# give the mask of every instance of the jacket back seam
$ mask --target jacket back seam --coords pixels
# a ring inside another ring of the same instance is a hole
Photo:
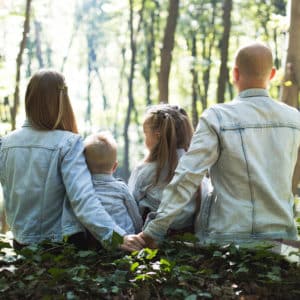
[[[254,221],[255,217],[254,200],[253,189],[251,177],[248,161],[247,156],[246,150],[243,139],[242,133],[242,129],[240,129],[239,132],[240,135],[242,148],[245,160],[247,172],[248,178],[249,187],[251,203],[252,203],[252,219],[251,230],[251,234],[254,234]]]

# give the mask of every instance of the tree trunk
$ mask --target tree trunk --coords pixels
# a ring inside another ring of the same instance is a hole
[[[126,62],[125,54],[126,52],[125,46],[122,45],[121,50],[122,63],[120,69],[119,79],[118,88],[118,94],[117,101],[115,109],[114,124],[114,130],[113,128],[114,137],[117,139],[119,135],[119,112],[120,104],[122,100],[123,88],[123,80],[121,80],[125,77],[124,74],[125,74]]]
[[[133,0],[129,0],[130,8],[129,24],[130,30],[130,39],[131,55],[130,72],[128,80],[128,105],[126,117],[125,121],[123,134],[124,138],[124,151],[123,172],[123,176],[126,181],[129,177],[129,137],[128,133],[130,122],[131,117],[131,113],[134,108],[133,82],[135,74],[136,54],[136,40],[137,36],[140,31],[143,20],[143,15],[145,4],[145,0],[142,1],[142,6],[139,12],[139,20],[136,32],[134,32],[133,17]]]
[[[32,0],[27,0],[26,3],[25,19],[23,29],[23,34],[18,55],[16,61],[17,65],[16,66],[16,82],[14,95],[14,99],[13,106],[11,109],[11,127],[13,131],[16,127],[16,117],[18,110],[20,99],[19,100],[20,71],[22,63],[22,58],[26,43],[28,32],[29,34],[30,24],[30,8]]]
[[[194,61],[190,71],[192,76],[192,123],[195,129],[197,125],[199,118],[197,107],[197,101],[200,97],[200,87],[198,77],[198,72],[196,68],[195,68],[197,57],[197,43],[196,32],[192,32],[191,40],[191,44],[190,48],[192,57]]]
[[[290,21],[289,36],[287,56],[286,62],[285,73],[281,91],[281,100],[287,104],[299,109],[299,101],[300,79],[300,51],[299,53],[300,45],[300,0],[292,0],[290,3]],[[293,192],[296,193],[297,191],[297,186],[300,181],[300,154],[299,152],[297,164],[295,170],[293,180]]]
[[[35,34],[36,51],[36,55],[39,63],[39,68],[44,68],[44,64],[42,55],[41,44],[40,31],[41,33],[41,23],[37,21],[34,22]]]
[[[207,67],[203,71],[202,77],[203,79],[204,93],[202,99],[202,108],[204,111],[207,107],[208,92],[210,81],[210,76],[212,57],[212,50],[215,43],[216,30],[215,21],[217,8],[217,4],[216,1],[212,1],[212,16],[211,21],[209,25],[208,34],[203,37],[203,59],[204,59],[209,62],[208,63]],[[206,30],[206,28],[203,28],[204,33]],[[208,38],[209,35],[212,35],[212,37]],[[206,46],[206,45],[208,41],[208,46]]]
[[[172,57],[172,53],[174,46],[175,33],[177,22],[179,10],[179,0],[169,0],[168,16],[164,34],[163,45],[161,51],[161,55],[159,76],[158,80],[159,90],[159,101],[168,103],[169,91],[169,77],[171,65]]]
[[[230,33],[231,23],[232,0],[224,0],[223,3],[223,25],[224,29],[222,38],[221,43],[221,62],[218,81],[217,99],[218,103],[223,103],[225,99],[225,93],[226,85],[229,80],[229,72],[227,64],[228,58],[228,50]]]
[[[105,84],[98,67],[95,63],[94,70],[95,71],[99,81],[102,93],[102,107],[105,112],[109,106],[109,104],[107,100],[107,96],[105,90]]]
[[[144,22],[144,28],[146,40],[146,51],[147,55],[146,57],[147,63],[146,61],[145,71],[143,72],[145,80],[146,86],[146,102],[147,106],[151,105],[152,104],[151,93],[151,77],[153,62],[155,58],[155,35],[154,28],[156,20],[155,14],[154,11],[151,11],[150,16],[151,20],[149,26],[147,22]]]

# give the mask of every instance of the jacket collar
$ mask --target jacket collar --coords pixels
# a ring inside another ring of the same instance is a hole
[[[98,174],[92,174],[92,179],[95,180],[100,181],[111,182],[116,180],[112,174],[106,174],[100,173]]]
[[[23,127],[32,127],[32,126],[29,120],[27,119],[26,118],[22,126]]]
[[[243,91],[239,93],[239,96],[240,100],[247,100],[244,98],[261,97],[269,97],[269,94],[267,90],[265,89],[258,88],[255,88],[251,89],[243,90]]]

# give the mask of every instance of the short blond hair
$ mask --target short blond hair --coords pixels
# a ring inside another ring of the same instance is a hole
[[[256,42],[240,48],[237,52],[235,58],[235,63],[238,68],[240,73],[245,77],[257,80],[264,80],[268,78],[272,69],[273,65],[273,60],[272,53],[269,47],[259,42]]]
[[[110,132],[106,131],[105,132],[101,132],[91,135],[86,138],[84,143],[85,147],[85,154],[87,163],[91,173],[104,173],[111,172],[117,160],[117,144],[114,138]]]

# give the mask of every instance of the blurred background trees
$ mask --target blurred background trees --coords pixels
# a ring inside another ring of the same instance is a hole
[[[288,0],[245,1],[239,0],[130,0],[126,1],[108,0],[13,0],[1,0],[0,5],[0,135],[4,134],[12,129],[21,125],[24,119],[24,91],[31,74],[40,68],[53,68],[64,72],[82,136],[103,129],[111,130],[117,139],[119,146],[119,166],[117,175],[127,179],[131,169],[145,154],[141,124],[146,106],[163,101],[183,106],[189,113],[195,127],[202,111],[214,103],[229,101],[236,95],[232,85],[230,71],[232,66],[233,56],[239,46],[250,41],[259,40],[266,43],[272,48],[274,55],[274,63],[278,70],[277,76],[271,85],[271,95],[299,108],[299,43],[300,39],[299,10],[300,2],[296,0],[291,1],[292,6],[288,5]]]

